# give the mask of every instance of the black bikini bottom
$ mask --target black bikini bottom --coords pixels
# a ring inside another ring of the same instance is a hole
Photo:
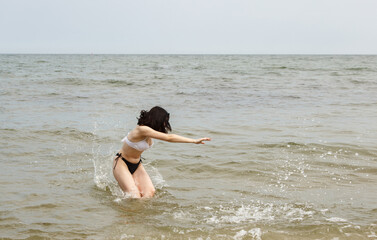
[[[137,169],[139,165],[142,161],[140,158],[140,161],[137,163],[132,163],[127,160],[123,157],[122,157],[121,153],[117,153],[116,155],[117,157],[115,158],[116,162],[114,166],[114,170],[117,164],[118,159],[121,158],[126,164],[131,174],[133,174]]]

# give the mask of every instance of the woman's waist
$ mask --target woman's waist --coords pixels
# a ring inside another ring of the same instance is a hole
[[[139,162],[141,158],[141,154],[129,154],[126,152],[121,150],[121,151],[117,152],[121,155],[121,157],[125,158],[128,162],[133,163],[135,164]],[[119,156],[114,157],[116,158]]]

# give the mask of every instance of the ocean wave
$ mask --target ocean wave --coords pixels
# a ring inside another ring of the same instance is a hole
[[[48,63],[48,61],[46,60],[38,60],[34,62],[38,64],[43,63]]]
[[[283,142],[281,143],[266,143],[251,145],[256,148],[275,149],[290,149],[291,151],[295,151],[311,153],[325,153],[330,155],[333,154],[340,154],[349,156],[362,155],[370,157],[377,157],[377,153],[376,149],[363,146],[355,145],[347,143],[331,143],[326,144],[314,143],[309,143],[287,142]]]
[[[340,223],[349,222],[347,220],[342,218],[336,217],[333,217],[325,219],[330,222],[342,222]]]
[[[21,209],[28,210],[38,209],[39,210],[43,208],[50,209],[60,207],[56,204],[52,203],[43,203],[39,204],[30,206],[26,206]]]
[[[58,85],[75,86],[99,86],[97,85],[110,86],[120,87],[127,86],[131,86],[135,85],[135,82],[127,80],[121,79],[96,79],[85,77],[86,78],[74,77],[67,77],[65,78],[59,78],[54,80],[46,81],[40,81],[40,84],[54,84]]]
[[[350,71],[371,71],[373,70],[367,67],[351,67],[349,68],[345,68],[345,70]]]
[[[101,81],[98,83],[103,84],[107,84],[117,86],[131,86],[136,84],[133,82],[122,80],[110,79],[108,80]]]
[[[66,137],[73,138],[79,140],[85,140],[85,141],[89,140],[93,141],[99,138],[98,136],[93,133],[79,130],[74,128],[67,127],[65,128],[54,130],[36,130],[32,131],[32,135],[36,134],[37,136],[40,135],[57,137],[61,138],[62,137]]]

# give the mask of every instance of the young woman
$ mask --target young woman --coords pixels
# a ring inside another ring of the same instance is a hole
[[[154,196],[155,189],[149,176],[143,166],[141,159],[142,152],[153,146],[153,139],[157,139],[170,142],[204,144],[204,141],[209,141],[212,139],[208,138],[192,139],[173,134],[167,134],[171,129],[169,122],[169,113],[161,107],[156,106],[149,111],[142,110],[138,121],[137,126],[124,137],[122,141],[124,143],[113,162],[113,172],[114,176],[122,190],[134,198],[149,198]]]

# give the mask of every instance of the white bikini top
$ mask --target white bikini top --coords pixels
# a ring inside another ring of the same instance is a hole
[[[153,140],[151,145],[147,144],[149,143],[146,141],[146,139],[136,142],[132,142],[128,139],[128,135],[122,139],[122,143],[123,142],[127,143],[127,145],[139,151],[144,151],[152,147],[153,145]]]

